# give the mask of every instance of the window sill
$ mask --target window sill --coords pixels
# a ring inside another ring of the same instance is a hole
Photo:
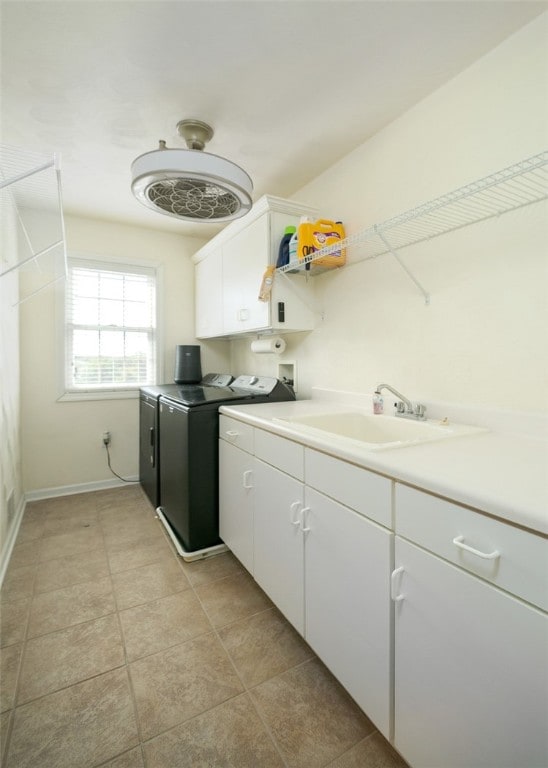
[[[135,399],[139,397],[139,387],[131,390],[111,390],[93,391],[71,392],[66,392],[57,398],[57,402],[97,401],[107,400],[128,399]]]

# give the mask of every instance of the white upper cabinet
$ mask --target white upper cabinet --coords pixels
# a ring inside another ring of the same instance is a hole
[[[262,215],[222,247],[223,279],[222,283],[223,333],[238,333],[268,326],[270,317],[269,302],[258,301],[258,296],[264,272],[269,262],[268,258],[270,251],[268,213]]]
[[[276,265],[279,245],[287,226],[297,226],[302,215],[316,217],[317,211],[300,204],[265,196],[258,201],[247,215],[229,225],[193,257],[195,265],[196,338],[205,338],[271,331],[282,332],[312,330],[316,323],[312,287],[293,275],[275,274],[270,301],[259,301],[258,297],[264,273],[268,265]]]
[[[222,282],[222,251],[220,249],[211,253],[209,257],[201,261],[195,265],[196,336],[200,338],[207,338],[215,335],[223,323]],[[202,311],[197,311],[199,306]]]

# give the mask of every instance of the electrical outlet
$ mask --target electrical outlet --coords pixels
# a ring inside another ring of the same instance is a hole
[[[107,446],[110,444],[111,440],[111,435],[109,431],[105,431],[103,434],[102,440],[104,445]]]

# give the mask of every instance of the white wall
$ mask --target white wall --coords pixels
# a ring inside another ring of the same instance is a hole
[[[546,205],[538,204],[401,251],[400,255],[431,294],[431,305],[426,307],[421,295],[390,255],[313,278],[324,318],[312,334],[286,335],[287,348],[281,360],[249,353],[249,342],[232,342],[232,369],[275,374],[282,359],[298,360],[299,397],[308,397],[313,384],[370,393],[381,380],[389,382],[413,399],[485,405],[502,408],[539,410],[546,404],[548,320],[546,257]],[[547,68],[548,14],[544,14],[340,161],[294,195],[295,199],[318,207],[324,217],[344,220],[349,235],[546,149],[548,126],[546,99],[548,76]]]
[[[14,542],[17,525],[24,507],[20,457],[20,409],[19,386],[19,339],[18,276],[16,271],[0,276],[0,584]],[[12,210],[2,209],[0,248],[0,261],[3,267],[7,267],[7,262],[17,262],[17,244],[14,222],[11,218]]]
[[[108,470],[105,451],[101,439],[103,431],[108,430],[112,433],[111,453],[113,469],[123,477],[136,477],[138,473],[138,399],[59,402],[59,379],[62,351],[56,320],[56,292],[47,288],[21,306],[21,403],[23,484],[26,493],[115,479]],[[68,251],[125,260],[147,261],[163,268],[163,296],[159,299],[164,333],[164,374],[162,383],[173,381],[175,344],[194,344],[194,289],[192,255],[202,244],[204,240],[108,222],[67,216],[65,221]],[[203,372],[229,370],[229,349],[226,342],[201,343]]]
[[[313,384],[369,392],[383,379],[415,399],[538,410],[547,398],[546,228],[537,205],[403,251],[402,256],[433,296],[427,308],[416,288],[388,255],[315,278],[315,286],[324,315],[314,333],[287,335],[288,346],[281,359],[250,354],[248,341],[202,343],[202,370],[276,375],[278,362],[295,359],[298,363],[299,397],[309,396]],[[548,14],[543,15],[296,193],[293,198],[318,207],[324,216],[344,220],[350,234],[545,149],[548,124],[545,103],[547,71]],[[137,475],[137,400],[58,403],[57,370],[60,353],[56,331],[54,291],[47,290],[21,306],[21,403],[23,486],[26,492],[110,479],[100,434],[107,428],[112,434],[113,467],[124,476]],[[148,259],[164,265],[165,381],[172,380],[174,348],[177,343],[195,343],[193,316],[193,269],[190,256],[202,243],[171,234],[99,221],[67,217],[68,249],[118,258]],[[15,433],[17,417],[11,417]]]

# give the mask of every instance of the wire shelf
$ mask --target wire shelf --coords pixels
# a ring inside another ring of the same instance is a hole
[[[305,272],[313,275],[332,270],[314,266],[315,261],[332,253],[339,252],[343,248],[356,250],[352,263],[378,257],[424,241],[548,198],[548,150],[522,161],[387,220],[359,232],[309,255],[305,259],[293,262],[279,268],[277,272]],[[308,272],[306,264],[311,264]]]
[[[66,276],[66,253],[59,159],[57,155],[47,156],[6,145],[0,145],[0,216],[2,224],[2,247],[0,255],[0,277],[20,269],[19,297],[15,304],[20,303],[49,285]]]

